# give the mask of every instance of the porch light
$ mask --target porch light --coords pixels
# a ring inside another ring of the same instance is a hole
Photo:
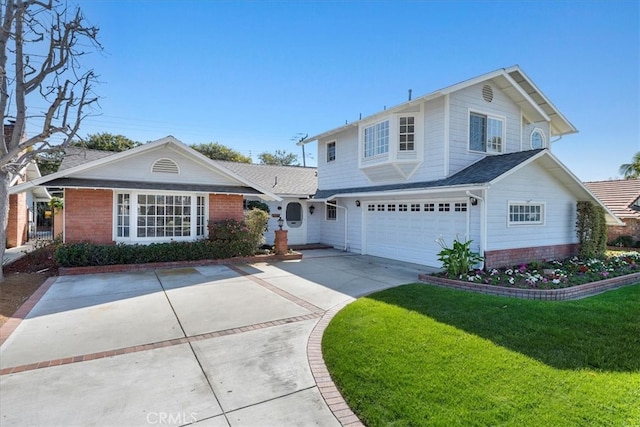
[[[310,205],[309,208],[310,215],[314,215],[313,214],[315,210],[315,206],[314,205]]]
[[[284,222],[284,218],[281,216],[280,216],[277,221],[280,231],[281,230],[283,229]]]
[[[361,204],[360,200],[357,200],[355,201],[356,207],[360,207],[361,205]]]
[[[470,202],[472,206],[476,206],[478,203],[478,199],[474,197],[470,197]]]

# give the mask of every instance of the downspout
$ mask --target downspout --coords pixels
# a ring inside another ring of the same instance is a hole
[[[348,210],[346,206],[342,206],[337,204],[337,202],[334,204],[329,203],[326,199],[323,204],[328,205],[335,206],[336,208],[340,208],[345,210],[345,220],[344,243],[344,247],[343,252],[347,252],[349,247],[348,240]]]
[[[483,257],[486,249],[487,231],[487,204],[485,198],[472,193],[467,189],[466,194],[467,196],[475,198],[481,202],[480,235],[480,253]],[[484,267],[484,261],[483,263],[483,269]]]

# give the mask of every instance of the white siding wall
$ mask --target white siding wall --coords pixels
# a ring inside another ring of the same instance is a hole
[[[326,244],[333,246],[337,248],[343,249],[345,244],[344,233],[345,225],[344,227],[345,215],[344,209],[337,208],[337,220],[325,220],[325,205],[319,205],[321,209],[317,209],[313,216],[318,215],[321,222],[321,235],[320,242]]]
[[[445,106],[444,97],[440,97],[425,104],[424,113],[424,141],[420,141],[425,144],[424,157],[424,162],[411,179],[411,181],[428,181],[442,178],[444,173],[444,151],[445,147],[444,134]]]
[[[369,185],[369,182],[365,175],[359,170],[358,161],[358,131],[356,126],[338,135],[334,138],[318,141],[318,189],[330,189],[356,187]],[[331,162],[326,162],[326,143],[336,140],[336,160]]]
[[[577,243],[577,239],[575,231],[576,211],[576,200],[567,189],[560,184],[539,166],[533,163],[513,173],[490,188],[488,192],[488,223],[487,250],[493,250]],[[545,203],[545,220],[543,225],[528,225],[508,226],[508,201],[529,201],[533,203]]]
[[[485,83],[481,83],[461,90],[450,95],[450,163],[449,174],[452,175],[468,166],[483,157],[485,155],[469,151],[469,110],[480,113],[497,115],[506,119],[506,145],[503,153],[509,153],[521,151],[521,119],[519,107],[515,104],[501,91],[495,85],[491,84],[494,94],[492,102],[485,102],[482,96],[482,88]]]
[[[238,182],[218,173],[203,165],[192,160],[173,150],[162,147],[157,149],[145,152],[137,156],[125,158],[118,162],[106,164],[102,167],[85,171],[74,176],[81,178],[102,179],[113,180],[111,179],[138,181],[150,182],[167,181],[175,183],[183,183],[217,185],[238,185]],[[173,159],[180,169],[180,174],[162,173],[152,173],[151,168],[155,161],[162,158]]]

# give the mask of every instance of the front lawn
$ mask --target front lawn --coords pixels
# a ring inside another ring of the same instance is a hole
[[[356,301],[337,314],[325,332],[323,339],[323,354],[331,375],[351,408],[367,426],[478,425],[549,426],[640,425],[640,284],[577,301],[553,302],[509,299],[419,284],[413,284],[387,290]]]

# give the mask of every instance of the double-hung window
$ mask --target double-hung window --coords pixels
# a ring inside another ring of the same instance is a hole
[[[504,140],[505,120],[502,118],[470,112],[469,145],[470,151],[478,151],[490,153],[502,153],[504,150]]]
[[[385,121],[375,124],[364,129],[364,156],[365,158],[388,153],[389,149],[389,120],[385,120]]]
[[[415,135],[415,118],[412,116],[405,117],[399,117],[399,151],[414,151],[415,147],[414,143]]]
[[[334,141],[332,142],[327,143],[327,151],[326,149],[327,156],[326,158],[327,162],[331,162],[335,160],[336,158],[336,142]]]
[[[330,204],[326,204],[326,220],[330,220],[334,221],[337,220],[337,207],[334,205]]]

